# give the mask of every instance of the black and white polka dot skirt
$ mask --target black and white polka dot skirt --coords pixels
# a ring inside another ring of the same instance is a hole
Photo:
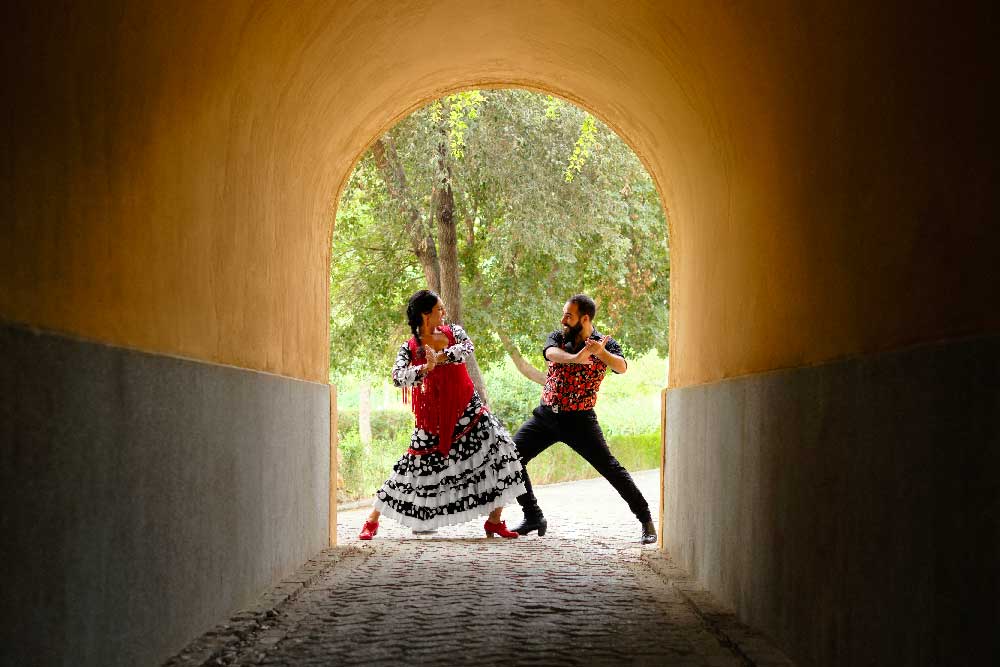
[[[525,491],[524,471],[517,454],[516,447],[508,432],[484,406],[476,392],[456,425],[455,434],[464,433],[454,442],[447,458],[437,451],[438,437],[419,429],[414,430],[409,451],[398,460],[390,477],[376,493],[374,508],[384,515],[406,526],[419,529],[429,529],[466,522],[512,502]]]

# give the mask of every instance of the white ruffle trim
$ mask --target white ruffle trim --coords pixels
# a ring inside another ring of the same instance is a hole
[[[433,529],[468,522],[478,517],[487,515],[495,509],[509,504],[526,491],[524,483],[519,483],[503,491],[500,496],[487,504],[452,514],[444,514],[422,521],[413,517],[400,513],[376,497],[373,507],[383,515],[407,527],[419,529]]]
[[[490,466],[483,469],[484,475],[483,479],[473,480],[439,490],[427,492],[425,496],[420,493],[422,487],[417,486],[413,492],[405,492],[398,489],[391,489],[385,484],[379,491],[398,503],[410,503],[416,509],[426,508],[434,510],[464,501],[469,498],[500,489],[506,486],[508,479],[511,483],[522,470],[519,462],[514,461],[504,466],[498,473]]]
[[[463,460],[449,460],[448,466],[439,472],[426,474],[415,474],[411,472],[401,474],[394,471],[389,480],[399,484],[409,484],[414,487],[439,485],[443,480],[452,477],[459,477],[471,471],[482,467],[493,445],[497,444],[498,456],[507,456],[513,459],[514,466],[508,464],[504,469],[511,468],[515,471],[522,469],[515,445],[510,437],[502,438],[495,429],[489,429],[490,437],[481,441],[479,449],[468,458]],[[396,465],[410,467],[418,467],[420,456],[411,454],[405,454]],[[472,437],[470,432],[465,438]]]
[[[510,477],[524,469],[516,454],[506,453],[507,461],[501,464],[499,471],[494,468],[494,463],[500,463],[506,455],[502,452],[497,457],[490,459],[481,456],[479,463],[466,461],[464,465],[450,466],[448,470],[441,473],[423,475],[415,474],[411,472],[403,475],[394,472],[382,487],[386,490],[390,483],[400,486],[409,486],[415,489],[439,489],[454,485],[465,486],[470,478],[481,471],[485,471],[488,483],[494,483],[501,477]]]
[[[490,421],[486,436],[477,442],[472,438],[483,433],[477,428],[459,440],[467,447],[471,439],[477,445],[476,450],[464,459],[449,458],[446,467],[438,472],[418,474],[419,456],[406,453],[396,465],[408,470],[402,474],[395,471],[377,493],[388,496],[387,502],[376,495],[372,507],[402,525],[420,529],[427,529],[463,523],[484,515],[511,502],[526,490],[523,482],[501,489],[507,482],[513,482],[523,470],[515,444],[509,434],[489,412],[483,416]],[[408,504],[415,513],[438,510],[499,490],[499,496],[486,504],[469,508],[458,512],[441,514],[425,521],[398,511],[389,503]],[[389,483],[410,486],[414,491],[405,493],[389,488]],[[444,487],[420,497],[421,488],[426,490],[441,487],[444,482]],[[493,466],[506,458],[498,470]],[[490,450],[495,446],[497,451],[491,455]]]

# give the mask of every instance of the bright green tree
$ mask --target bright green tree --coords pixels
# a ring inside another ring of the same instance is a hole
[[[398,346],[409,334],[402,316],[406,297],[426,285],[440,293],[453,320],[461,322],[475,339],[479,363],[489,366],[509,354],[525,375],[539,381],[540,342],[557,326],[565,299],[576,292],[590,293],[599,304],[597,328],[615,336],[633,356],[654,348],[666,355],[669,288],[669,256],[666,221],[653,182],[633,152],[608,127],[585,112],[562,100],[520,90],[470,91],[445,97],[412,114],[378,140],[359,162],[342,196],[335,225],[331,269],[331,363],[334,374],[353,372],[384,374]],[[477,366],[470,369],[480,391],[484,389]]]

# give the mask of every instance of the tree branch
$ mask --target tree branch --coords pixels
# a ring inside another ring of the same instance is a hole
[[[435,242],[432,233],[424,224],[418,208],[413,202],[406,179],[406,175],[391,136],[386,134],[372,145],[372,154],[379,172],[392,198],[398,203],[406,221],[406,230],[410,238],[411,247],[421,264],[429,289],[440,292],[441,288],[441,271]]]
[[[535,367],[523,357],[511,339],[504,333],[498,330],[494,332],[499,336],[504,348],[513,361],[518,371],[526,378],[538,384],[545,385],[546,375]]]

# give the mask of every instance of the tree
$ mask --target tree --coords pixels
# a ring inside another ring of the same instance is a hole
[[[402,304],[410,292],[428,285],[441,294],[451,318],[464,324],[476,340],[478,359],[486,366],[509,354],[523,374],[540,382],[540,341],[557,324],[565,298],[583,290],[599,302],[598,327],[614,335],[631,355],[655,348],[666,354],[669,259],[664,215],[652,181],[634,154],[610,129],[578,108],[555,98],[514,90],[464,92],[441,99],[409,116],[380,139],[358,164],[344,192],[337,214],[331,270],[331,363],[334,373],[353,368],[384,372],[408,331],[402,321]],[[484,390],[477,367],[470,368],[478,388]]]

